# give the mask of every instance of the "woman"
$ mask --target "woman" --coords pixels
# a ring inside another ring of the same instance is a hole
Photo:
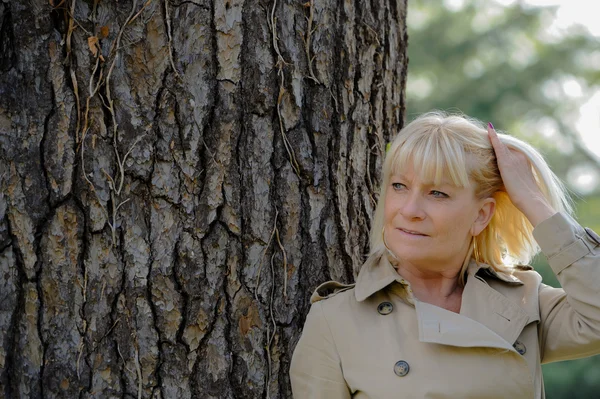
[[[429,113],[408,124],[393,141],[384,161],[382,187],[371,230],[371,252],[354,285],[326,282],[311,297],[312,306],[293,356],[290,373],[294,398],[544,398],[541,364],[600,353],[600,236],[580,226],[569,215],[571,211],[565,190],[536,150],[518,139],[496,133],[491,123],[486,130],[478,122],[464,117]],[[541,248],[564,289],[557,289],[541,284],[541,276],[526,265]]]

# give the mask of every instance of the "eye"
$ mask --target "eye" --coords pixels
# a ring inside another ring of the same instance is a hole
[[[395,182],[396,183],[392,183],[392,188],[397,191],[404,189],[406,187],[405,185],[401,183]]]
[[[446,194],[440,191],[436,190],[433,190],[429,193],[432,195],[436,198],[448,198],[450,197]]]

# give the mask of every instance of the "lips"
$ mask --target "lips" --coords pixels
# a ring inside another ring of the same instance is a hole
[[[421,233],[417,231],[416,231],[400,228],[397,229],[406,234],[408,234],[414,236],[428,236],[425,234]]]

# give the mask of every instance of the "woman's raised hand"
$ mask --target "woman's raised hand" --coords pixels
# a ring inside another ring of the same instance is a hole
[[[556,212],[545,198],[536,182],[535,178],[533,174],[531,164],[524,154],[518,151],[511,149],[501,142],[492,124],[488,122],[488,135],[495,152],[499,169],[506,189],[509,196],[516,207],[523,212],[534,227],[542,221],[550,217]]]

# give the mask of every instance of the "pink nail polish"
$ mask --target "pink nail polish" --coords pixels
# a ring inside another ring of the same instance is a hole
[[[492,123],[490,122],[488,122],[488,126],[492,129],[494,130],[494,127]]]

